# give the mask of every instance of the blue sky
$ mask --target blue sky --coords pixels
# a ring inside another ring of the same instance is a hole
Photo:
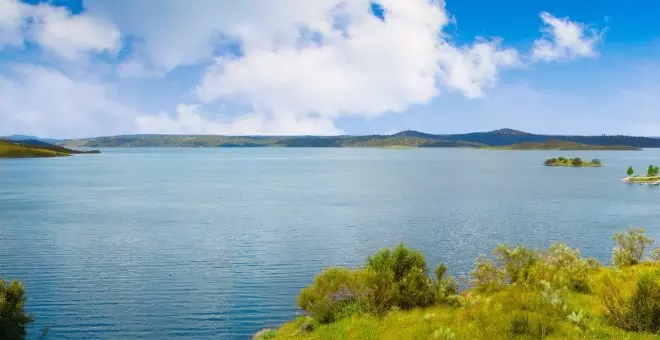
[[[225,134],[354,134],[387,133],[410,129],[434,133],[484,131],[506,127],[540,133],[660,135],[660,87],[656,79],[660,73],[660,3],[656,1],[493,1],[384,0],[377,2],[365,0],[247,0],[239,3],[227,0],[115,0],[73,0],[39,1],[0,0],[0,135],[19,133],[58,138],[140,133]]]

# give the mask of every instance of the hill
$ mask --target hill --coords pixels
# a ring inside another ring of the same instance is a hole
[[[566,144],[558,150],[618,150],[630,147],[641,148],[651,148],[660,147],[660,138],[624,136],[577,136],[539,135],[511,129],[501,129],[496,131],[461,134],[438,135],[409,130],[392,135],[342,136],[231,136],[209,135],[130,135],[64,140],[57,144],[70,147],[233,147],[398,147],[458,147],[509,146],[523,144],[515,147],[522,149],[557,149],[551,146],[536,145],[523,143],[547,143],[551,145],[559,142],[576,143],[572,145]],[[596,146],[588,149],[583,145]]]
[[[580,143],[557,140],[550,140],[546,142],[524,142],[512,145],[493,147],[489,147],[490,149],[503,150],[642,150],[638,147],[623,145],[591,145]]]
[[[13,141],[5,140],[0,140],[0,158],[33,158],[69,156],[75,154],[98,153],[100,152],[96,150],[90,151],[85,151],[75,150],[56,145],[49,144],[42,141],[32,140]]]

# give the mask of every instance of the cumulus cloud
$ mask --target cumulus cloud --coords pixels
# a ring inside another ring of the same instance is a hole
[[[538,61],[552,61],[566,59],[588,58],[597,56],[596,46],[601,40],[601,32],[587,27],[584,24],[569,20],[568,18],[558,18],[546,12],[541,12],[541,18],[545,24],[542,30],[545,36],[535,41],[532,53],[533,60]]]
[[[89,52],[115,51],[120,46],[120,33],[112,23],[86,13],[73,15],[63,7],[57,7],[46,4],[34,5],[29,5],[17,0],[0,0],[0,48],[4,45],[22,46],[26,40],[34,41],[41,47],[68,59],[79,59]]]
[[[83,78],[72,78],[54,69],[29,65],[11,67],[9,74],[0,75],[0,134],[27,133],[53,137],[72,136],[92,136],[102,134],[124,133],[133,130],[133,118],[141,114],[135,110],[120,103],[117,92],[112,86]]]
[[[22,27],[27,7],[16,0],[0,0],[0,51],[5,46],[9,45],[18,46],[22,46],[23,44]]]
[[[299,116],[332,119],[348,115],[372,117],[393,111],[403,111],[411,105],[427,103],[442,91],[458,91],[471,98],[481,96],[485,88],[494,85],[502,68],[518,66],[519,60],[516,50],[501,48],[498,41],[480,40],[470,46],[456,46],[442,33],[449,20],[443,2],[385,0],[380,2],[386,13],[384,20],[370,13],[369,1],[354,1],[349,5],[338,1],[332,6],[326,6],[327,13],[323,15],[302,16],[287,26],[281,24],[282,32],[270,29],[266,32],[235,30],[236,38],[244,43],[241,57],[219,57],[207,71],[197,88],[199,99],[209,104],[218,100],[235,100],[250,104],[257,110],[269,112],[276,116],[294,113]],[[281,39],[294,31],[296,36]],[[302,33],[291,28],[304,27]]]

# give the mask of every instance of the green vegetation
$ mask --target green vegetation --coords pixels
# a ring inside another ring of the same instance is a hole
[[[0,280],[0,339],[17,340],[26,338],[26,326],[34,320],[24,311],[24,307],[26,298],[23,284],[19,281],[15,281],[8,282],[4,280]]]
[[[551,166],[574,167],[603,167],[602,162],[598,159],[594,159],[590,162],[586,162],[582,160],[582,159],[578,157],[574,158],[569,158],[569,159],[562,157],[554,158],[548,159],[543,163],[547,166]]]
[[[64,147],[36,141],[23,141],[19,142],[0,140],[0,158],[29,158],[52,157],[56,157],[69,156],[73,154],[94,153],[99,153],[99,151],[82,151],[70,149]]]
[[[618,145],[597,145],[557,140],[550,140],[545,142],[525,142],[509,145],[494,147],[488,147],[488,149],[501,150],[641,150],[640,148],[632,146]]]
[[[660,175],[659,177],[660,169],[658,166],[649,165],[646,176],[635,176],[633,168],[631,167],[628,168],[627,173],[628,177],[623,180],[630,183],[649,184],[660,185]]]
[[[544,250],[502,245],[494,249],[492,257],[480,256],[467,282],[470,287],[460,292],[457,283],[445,273],[447,269],[442,263],[436,268],[434,278],[430,275],[425,258],[418,252],[400,245],[394,249],[384,249],[369,257],[364,267],[355,269],[331,268],[322,272],[309,287],[303,289],[297,303],[307,314],[274,330],[267,330],[254,337],[261,339],[529,339],[655,339],[660,333],[660,247],[649,252],[653,242],[641,230],[634,228],[614,236],[615,245],[612,267],[604,266],[594,259],[583,258],[578,250],[561,243],[555,244]]]

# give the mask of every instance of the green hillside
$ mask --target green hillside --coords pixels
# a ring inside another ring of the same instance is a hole
[[[33,141],[14,141],[0,140],[0,158],[31,158],[58,157],[69,156],[74,154],[95,153],[99,153],[99,151],[83,151],[75,150],[56,145],[51,145],[43,142]]]

